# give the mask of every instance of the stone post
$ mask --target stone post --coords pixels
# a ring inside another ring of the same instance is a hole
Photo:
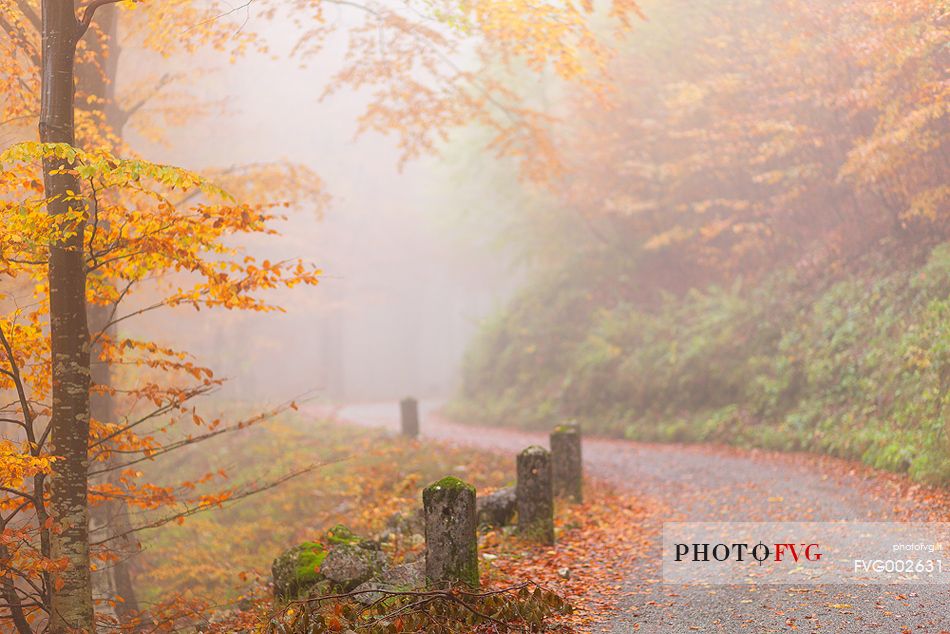
[[[419,424],[418,403],[415,398],[409,397],[404,399],[400,402],[401,418],[401,435],[411,438],[417,438],[419,434]]]
[[[554,544],[553,508],[554,510],[550,453],[544,448],[537,446],[530,446],[522,451],[517,458],[517,480],[516,491],[519,531],[529,538],[547,544]]]
[[[479,582],[476,527],[476,491],[473,486],[455,477],[448,476],[423,489],[423,499],[426,547],[425,554],[425,567],[427,582],[433,586],[442,586],[456,582],[462,582],[473,588],[479,588]]]
[[[550,440],[554,494],[559,497],[567,498],[576,503],[582,503],[582,463],[581,432],[578,424],[568,424],[555,427],[550,436]]]

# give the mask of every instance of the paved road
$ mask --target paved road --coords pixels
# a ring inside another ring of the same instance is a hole
[[[658,537],[663,520],[714,521],[831,521],[835,520],[902,521],[931,519],[933,510],[914,500],[923,499],[907,481],[827,458],[767,452],[744,452],[726,448],[634,443],[629,441],[587,438],[584,442],[585,470],[639,496],[661,499],[677,513],[643,528]],[[950,590],[945,586],[710,586],[702,587],[661,584],[658,569],[660,542],[656,537],[651,551],[626,574],[625,598],[620,613],[603,616],[603,632],[653,634],[810,632],[825,633],[950,634]],[[438,416],[436,404],[421,405],[422,437],[514,453],[530,444],[547,444],[544,435],[494,428],[478,428],[449,422]],[[343,407],[335,412],[338,419],[349,423],[398,430],[398,404],[387,403]]]

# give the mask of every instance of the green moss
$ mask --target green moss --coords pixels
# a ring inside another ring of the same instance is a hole
[[[347,527],[341,524],[338,524],[326,532],[326,537],[329,542],[335,544],[350,544],[350,545],[359,543],[362,539],[356,535]]]
[[[465,490],[469,490],[474,493],[476,490],[474,486],[454,476],[447,476],[430,485],[427,489]]]
[[[480,586],[480,581],[478,560],[477,547],[477,541],[473,541],[470,550],[469,556],[461,570],[457,571],[459,580],[465,583],[470,587],[477,590]]]
[[[295,570],[295,575],[298,583],[300,586],[321,580],[320,568],[328,553],[322,544],[315,542],[304,542],[298,546],[297,563]]]

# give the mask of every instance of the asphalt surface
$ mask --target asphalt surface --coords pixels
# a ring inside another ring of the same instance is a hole
[[[674,634],[700,632],[746,633],[799,632],[835,633],[950,634],[950,589],[946,586],[861,586],[855,585],[691,586],[664,584],[659,569],[662,521],[924,521],[929,510],[907,493],[907,482],[840,461],[810,456],[764,452],[747,452],[717,447],[645,444],[619,440],[584,438],[585,471],[635,495],[660,500],[673,511],[642,528],[654,537],[651,549],[626,572],[620,611],[602,615],[601,631],[619,633]],[[435,403],[421,404],[421,437],[515,454],[529,444],[547,445],[546,435],[511,430],[460,425],[440,418]],[[332,411],[341,422],[398,431],[398,403],[351,405]]]

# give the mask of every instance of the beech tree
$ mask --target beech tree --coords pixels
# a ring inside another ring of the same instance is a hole
[[[237,233],[273,233],[272,223],[280,218],[273,203],[240,203],[200,174],[120,156],[131,153],[122,138],[122,127],[168,83],[163,75],[140,89],[137,97],[120,108],[115,85],[117,4],[137,6],[129,21],[147,44],[163,51],[174,45],[186,51],[203,44],[240,51],[253,44],[253,35],[234,36],[217,27],[225,10],[215,5],[197,8],[186,0],[164,3],[105,0],[18,0],[0,5],[0,26],[9,37],[1,43],[2,124],[38,123],[40,141],[18,144],[3,153],[0,177],[9,196],[3,201],[2,272],[19,290],[32,288],[33,300],[26,309],[14,303],[0,324],[5,362],[2,387],[16,396],[4,410],[4,423],[20,428],[20,440],[0,440],[3,467],[0,525],[3,529],[0,618],[8,619],[18,631],[93,631],[97,625],[90,574],[94,559],[111,565],[120,560],[113,545],[134,531],[175,520],[256,492],[231,488],[200,494],[196,486],[216,476],[163,488],[143,481],[135,465],[188,445],[265,419],[273,410],[238,421],[205,420],[187,405],[219,384],[211,372],[172,347],[122,336],[115,326],[147,310],[185,305],[252,310],[277,310],[258,295],[271,287],[318,283],[318,272],[300,261],[264,262],[223,245],[222,238]],[[326,93],[346,87],[374,87],[374,97],[361,121],[364,128],[397,133],[406,160],[434,150],[452,127],[474,123],[495,131],[492,146],[499,155],[519,158],[527,178],[541,179],[562,169],[549,129],[553,118],[530,107],[530,98],[481,71],[494,67],[552,68],[558,77],[602,98],[609,51],[588,24],[595,11],[591,4],[567,2],[538,6],[528,2],[379,5],[346,2],[368,19],[351,33],[350,57]],[[151,510],[166,508],[170,512],[143,526],[130,526],[93,541],[89,532],[90,507],[117,502]],[[280,166],[220,175],[238,194],[290,181],[320,197],[319,182],[296,166]],[[301,37],[300,51],[313,51],[327,33],[322,3],[299,1],[292,6],[316,26]],[[101,370],[113,365],[140,368],[147,379],[126,387]],[[609,10],[621,30],[627,28],[636,5],[618,0]],[[94,396],[130,403],[122,416],[109,405],[93,414]],[[120,309],[136,292],[155,301],[123,315]],[[182,418],[200,429],[177,437],[165,431]],[[376,52],[381,24],[390,38],[385,57]],[[459,50],[473,41],[478,51],[474,66]],[[174,280],[160,290],[147,286],[154,279]],[[168,26],[187,25],[187,38]]]
[[[82,259],[85,222],[80,180],[67,162],[54,156],[43,156],[43,179],[48,213],[62,230],[50,240],[48,260],[50,353],[53,370],[49,426],[51,451],[59,458],[51,480],[49,512],[59,528],[49,533],[49,556],[51,560],[65,560],[65,565],[53,585],[49,600],[50,631],[55,634],[94,628],[90,570],[87,505],[90,365],[89,338],[86,310],[86,267]],[[74,107],[74,62],[77,44],[91,21],[96,7],[91,4],[81,20],[77,20],[73,1],[45,0],[42,4],[42,37],[40,138],[43,143],[75,145]]]

